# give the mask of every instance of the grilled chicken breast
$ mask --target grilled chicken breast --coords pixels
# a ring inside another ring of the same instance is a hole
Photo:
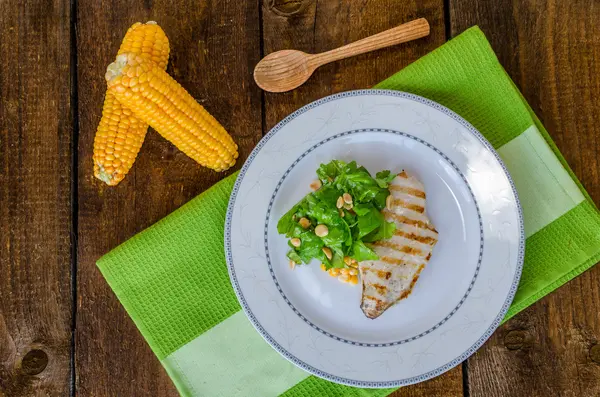
[[[426,214],[426,198],[423,185],[416,177],[407,175],[403,170],[390,184],[391,201],[383,213],[387,220],[395,222],[396,226],[395,234],[391,239],[378,241],[372,245],[380,259],[360,262],[359,266],[362,282],[362,297],[361,308],[366,316],[373,319],[378,317],[387,309],[398,301],[407,297],[411,292],[421,272],[430,259],[434,247],[438,240],[438,234]]]

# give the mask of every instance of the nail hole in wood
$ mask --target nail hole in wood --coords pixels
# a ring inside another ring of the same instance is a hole
[[[526,336],[526,332],[518,330],[513,330],[515,331],[510,331],[505,335],[504,342],[505,347],[510,350],[518,350],[522,348],[525,342]]]
[[[275,13],[275,14],[286,17],[290,17],[299,14],[305,10],[312,2],[312,0],[268,0],[267,7]]]
[[[597,345],[592,346],[589,351],[590,359],[594,362],[598,364],[600,364],[600,344],[595,344]]]
[[[35,349],[28,352],[23,358],[21,362],[21,367],[23,372],[28,375],[36,375],[42,372],[46,367],[48,363],[48,358],[47,354],[43,350]]]

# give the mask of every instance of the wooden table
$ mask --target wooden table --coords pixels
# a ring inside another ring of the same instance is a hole
[[[598,206],[600,199],[600,5],[597,0],[261,0],[202,0],[136,1],[78,0],[18,1],[0,0],[0,396],[52,395],[133,396],[177,395],[174,386],[95,266],[95,261],[109,250],[173,211],[224,176],[201,168],[151,130],[131,172],[118,187],[107,187],[92,176],[92,145],[105,91],[104,70],[114,57],[126,28],[136,21],[157,20],[169,36],[172,50],[168,71],[234,135],[243,161],[264,133],[287,114],[309,102],[335,92],[369,87],[424,55],[476,23],[484,30],[503,64],[546,127]],[[599,396],[600,388],[600,268],[595,267],[506,323],[468,362],[431,381],[401,389],[395,396]],[[252,68],[264,54],[287,47],[318,53],[419,17],[426,17],[433,27],[429,38],[324,66],[303,87],[286,94],[262,93],[252,81]]]

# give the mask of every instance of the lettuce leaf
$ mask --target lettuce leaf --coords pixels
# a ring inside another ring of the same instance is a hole
[[[382,188],[387,188],[392,181],[396,176],[396,174],[391,174],[390,170],[386,170],[376,173],[375,179],[378,185]]]
[[[390,222],[384,221],[382,225],[375,231],[365,236],[363,239],[364,242],[374,242],[391,238],[393,236],[396,229],[396,225],[394,222]]]
[[[347,255],[359,261],[378,259],[374,251],[364,243],[390,238],[395,230],[395,223],[386,222],[380,211],[385,207],[385,200],[389,194],[388,185],[396,176],[387,170],[380,171],[373,178],[368,170],[353,161],[348,163],[340,160],[333,160],[328,163],[320,165],[316,172],[323,185],[320,189],[307,195],[297,203],[279,219],[277,226],[278,232],[289,238],[298,238],[302,241],[299,247],[290,246],[288,257],[296,263],[307,263],[315,259],[325,264],[326,268],[345,266],[343,259]],[[345,193],[352,195],[353,203],[352,209],[337,209],[336,202]],[[328,227],[328,235],[321,237],[316,236],[314,229],[319,223]],[[303,216],[310,220],[310,225],[306,230],[297,223]],[[329,247],[333,253],[332,260],[328,259],[323,252],[323,247]]]
[[[371,209],[363,215],[359,215],[358,222],[359,238],[363,237],[374,231],[378,230],[382,225],[385,222],[384,217],[375,207],[371,205]]]
[[[365,245],[362,241],[358,240],[353,244],[352,257],[358,261],[371,260],[375,260],[379,259],[376,253],[370,248]]]

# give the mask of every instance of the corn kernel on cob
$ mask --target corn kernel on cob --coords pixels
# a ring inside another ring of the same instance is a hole
[[[108,66],[106,76],[109,90],[123,106],[129,109],[140,119],[148,124],[190,157],[202,165],[218,171],[223,171],[234,165],[238,156],[237,147],[232,138],[218,122],[184,89],[159,66],[134,53],[125,53],[117,56],[117,60]]]
[[[97,130],[94,142],[94,175],[109,185],[117,185],[129,171],[133,164],[144,140],[147,131],[148,125],[136,117],[129,109],[123,108],[111,92],[107,91],[103,107],[102,117]],[[121,44],[118,54],[127,53],[135,53],[146,59],[156,63],[161,69],[166,69],[169,56],[169,42],[163,30],[153,20],[144,24],[137,22],[129,28]]]

